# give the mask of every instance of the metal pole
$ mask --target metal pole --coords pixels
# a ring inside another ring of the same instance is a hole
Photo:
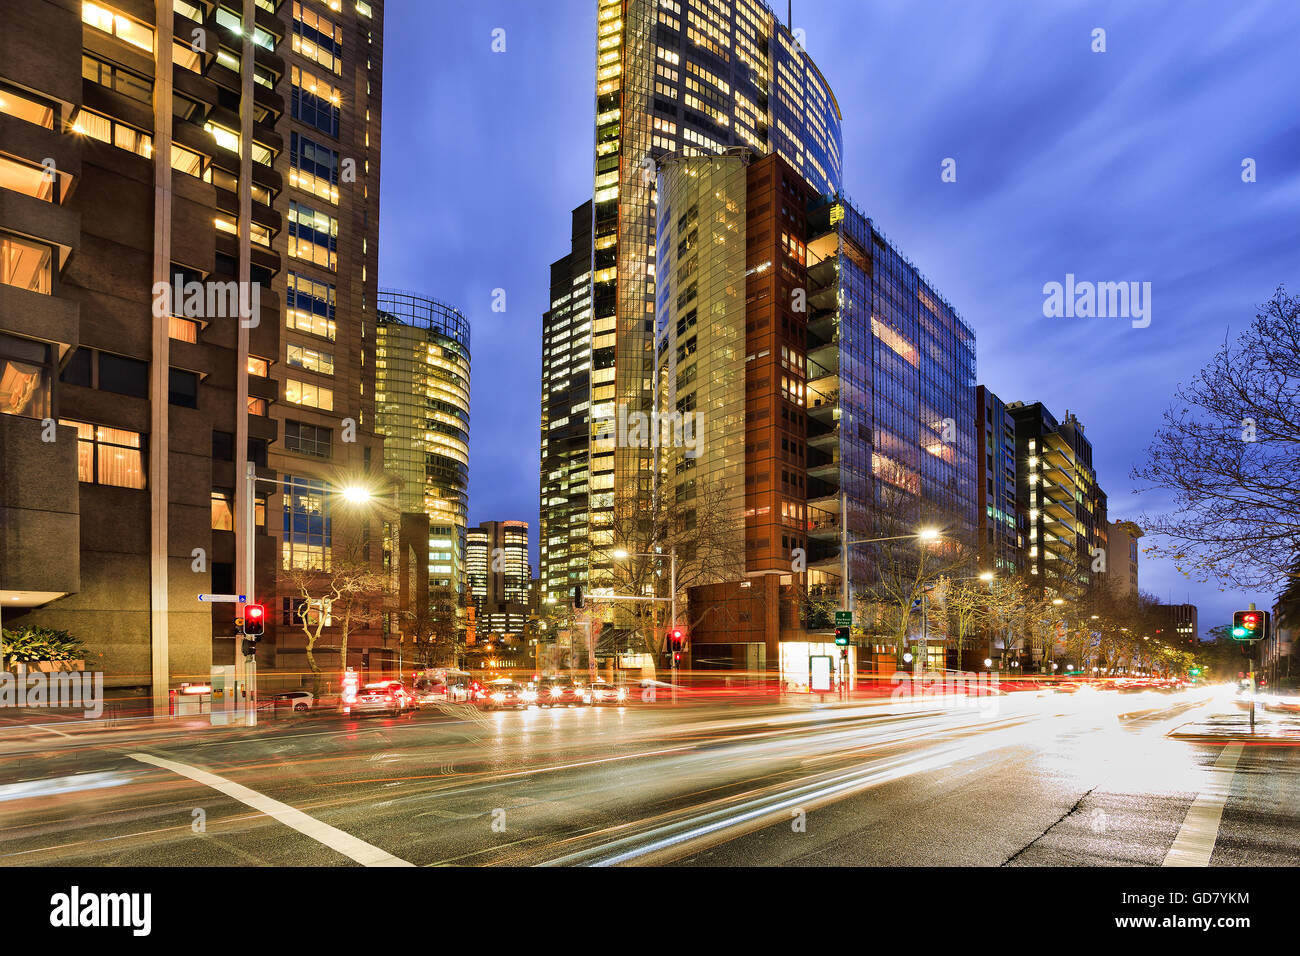
[[[245,592],[249,604],[255,603],[255,575],[254,571],[255,553],[256,464],[251,460],[246,463],[247,473],[247,488],[245,496],[244,534],[245,562],[246,573]],[[257,721],[256,710],[256,663],[254,654],[245,660],[245,674],[247,685],[246,722],[248,726],[255,726]],[[242,639],[235,637],[241,643],[237,650],[237,661],[242,655]]]
[[[670,549],[670,630],[676,629],[677,607],[676,582],[676,552],[675,545]],[[677,652],[672,651],[671,671],[672,681],[672,699],[675,704],[677,696]]]
[[[847,522],[847,493],[842,490],[840,498],[841,514],[840,518],[841,528],[841,605],[844,610],[852,610],[849,604],[850,599],[849,576],[849,558],[848,554],[849,540]]]

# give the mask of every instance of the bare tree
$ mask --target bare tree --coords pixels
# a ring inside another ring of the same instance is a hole
[[[745,570],[744,517],[731,506],[732,493],[718,481],[700,480],[692,488],[692,494],[679,500],[655,494],[622,493],[616,498],[609,523],[592,529],[591,566],[609,568],[605,575],[592,574],[592,614],[609,607],[609,620],[602,629],[611,628],[623,650],[654,654],[662,649],[670,604],[666,601],[601,600],[600,588],[608,588],[613,595],[670,598],[671,554],[677,554],[676,582],[679,622],[690,629],[727,610],[727,603],[702,597],[705,586],[742,580]]]
[[[1149,449],[1146,463],[1134,470],[1134,477],[1173,495],[1171,512],[1143,520],[1144,527],[1163,540],[1146,551],[1172,558],[1179,569],[1204,581],[1213,577],[1241,588],[1275,587],[1294,571],[1300,535],[1300,376],[1300,301],[1279,287],[1234,344],[1227,339],[1208,365],[1186,386],[1180,386]]]
[[[282,580],[301,595],[294,608],[294,615],[307,639],[306,654],[313,676],[313,692],[319,696],[321,688],[321,670],[314,652],[326,626],[338,627],[340,667],[346,670],[348,641],[353,630],[371,622],[380,609],[387,584],[386,576],[373,569],[369,561],[359,557],[335,554],[328,570],[292,568],[282,573]]]
[[[932,541],[920,538],[918,529],[937,524],[942,531],[947,522],[927,512],[925,504],[911,495],[890,492],[872,513],[873,529],[871,536],[892,539],[860,545],[868,561],[868,585],[855,595],[856,609],[861,609],[863,621],[875,621],[875,626],[892,636],[898,662],[901,667],[914,607],[942,577],[962,576],[974,567],[975,554],[966,542],[949,534]]]

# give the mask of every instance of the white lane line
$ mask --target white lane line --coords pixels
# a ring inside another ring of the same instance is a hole
[[[199,768],[142,753],[133,753],[128,756],[138,761],[166,769],[212,788],[259,811],[365,866],[385,866],[402,867],[414,865],[287,805],[244,786]]]
[[[1162,865],[1169,866],[1208,867],[1217,840],[1225,804],[1230,793],[1233,776],[1244,747],[1241,743],[1226,745],[1210,770],[1206,787],[1200,792],[1190,807],[1186,817]]]

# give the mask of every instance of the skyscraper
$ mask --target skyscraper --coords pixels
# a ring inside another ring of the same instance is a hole
[[[591,369],[587,392],[575,404],[590,403],[590,417],[612,419],[620,413],[647,414],[654,408],[655,216],[655,161],[665,153],[708,154],[743,145],[760,154],[779,152],[819,193],[839,190],[841,165],[841,114],[827,82],[790,32],[760,0],[716,0],[707,4],[669,0],[597,0],[597,65],[595,178],[591,224],[591,339],[573,363]],[[610,540],[615,504],[629,509],[652,488],[653,457],[648,449],[597,440],[589,433],[585,485],[572,483],[560,508],[588,525],[585,542],[598,550]],[[609,562],[591,562],[553,527],[543,528],[543,581],[550,596],[561,567],[568,585],[589,574],[595,587],[610,584]],[[543,496],[543,516],[559,496],[553,488]]]
[[[435,588],[448,588],[456,595],[464,593],[465,536],[468,517],[468,473],[470,378],[469,323],[456,308],[412,293],[384,289],[379,298],[376,334],[376,411],[379,430],[384,437],[384,469],[399,481],[398,498],[402,512],[422,512],[429,516],[429,584]]]
[[[156,708],[166,707],[168,687],[181,676],[209,679],[212,667],[236,661],[232,604],[200,604],[199,593],[248,593],[273,608],[262,663],[281,662],[276,568],[327,563],[331,544],[330,497],[342,475],[365,478],[368,457],[379,465],[371,402],[374,284],[377,256],[378,145],[382,83],[382,2],[313,4],[246,0],[236,8],[202,0],[58,3],[25,0],[8,6],[0,44],[0,406],[0,507],[0,580],[9,627],[29,623],[65,628],[84,640],[110,686],[146,688]],[[251,462],[258,480],[251,494],[246,469]]]
[[[658,446],[663,497],[686,528],[696,524],[696,509],[721,510],[736,516],[733,547],[743,556],[743,571],[691,575],[688,615],[696,659],[709,667],[778,668],[788,681],[807,684],[808,654],[838,653],[825,636],[832,621],[811,616],[806,596],[831,596],[840,607],[851,607],[877,577],[868,552],[845,547],[847,541],[896,532],[890,522],[920,520],[940,526],[951,541],[969,543],[975,527],[974,450],[974,332],[860,210],[842,197],[821,195],[779,154],[751,161],[747,149],[711,156],[669,156],[660,161],[658,224],[657,395],[661,419],[692,416],[681,430],[690,440],[669,442],[664,428]],[[694,556],[679,553],[679,574]]]
[[[531,577],[528,555],[528,523],[520,521],[486,521],[468,531],[466,557],[467,602],[475,607],[476,631],[478,635],[522,635],[529,611]]]

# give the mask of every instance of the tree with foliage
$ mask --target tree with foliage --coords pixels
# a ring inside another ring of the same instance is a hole
[[[295,604],[294,615],[307,640],[306,655],[313,674],[313,693],[319,696],[321,691],[321,669],[314,653],[325,626],[338,627],[340,668],[346,671],[348,640],[353,631],[374,621],[381,610],[389,585],[386,575],[374,569],[370,561],[362,556],[334,553],[328,570],[292,568],[282,573],[282,581],[300,595]]]
[[[1300,314],[1300,301],[1280,286],[1234,343],[1227,339],[1205,368],[1187,386],[1180,386],[1149,449],[1146,462],[1134,470],[1134,477],[1172,497],[1172,509],[1164,515],[1147,516],[1142,525],[1161,540],[1147,552],[1171,558],[1180,569],[1205,581],[1212,578],[1243,589],[1274,588],[1293,574],[1300,549]]]

